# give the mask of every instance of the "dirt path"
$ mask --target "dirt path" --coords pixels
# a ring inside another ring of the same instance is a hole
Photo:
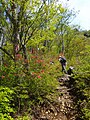
[[[60,113],[61,111],[64,115],[65,119],[63,117],[63,115],[61,119],[58,117],[58,120],[74,120],[76,119],[76,115],[77,115],[76,109],[74,103],[74,96],[71,95],[71,91],[72,87],[69,86],[69,81],[70,83],[69,79],[70,80],[68,76],[66,75],[61,78],[59,78],[60,86],[61,87],[57,90],[61,91],[59,92],[62,93],[62,97],[61,95],[58,100],[60,103],[61,107],[60,108]]]
[[[76,116],[77,114],[75,106],[73,100],[74,102],[74,96],[71,95],[71,89],[72,89],[69,85],[69,80],[70,80],[68,76],[69,75],[65,75],[60,78],[59,76],[58,80],[60,84],[60,85],[57,89],[57,90],[59,93],[59,97],[58,97],[56,102],[55,104],[47,103],[47,106],[42,107],[41,111],[40,109],[40,114],[37,118],[33,118],[33,120],[76,120]]]

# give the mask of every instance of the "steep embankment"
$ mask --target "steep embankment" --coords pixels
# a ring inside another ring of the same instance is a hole
[[[72,89],[72,86],[69,85],[70,79],[68,75],[64,75],[64,76],[58,78],[58,80],[60,84],[60,85],[57,89],[58,94],[59,92],[59,97],[56,99],[55,103],[47,102],[47,104],[45,104],[37,110],[34,113],[34,117],[31,119],[36,120],[76,120],[77,112],[75,107],[74,102],[75,97],[74,96],[73,97],[71,93]]]

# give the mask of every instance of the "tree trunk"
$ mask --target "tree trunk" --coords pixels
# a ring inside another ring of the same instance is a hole
[[[25,45],[22,45],[23,52],[24,58],[25,68],[28,72],[28,61],[26,52],[26,48]]]

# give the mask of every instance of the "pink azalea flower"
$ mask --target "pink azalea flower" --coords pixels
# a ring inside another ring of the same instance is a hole
[[[36,77],[41,78],[41,76],[39,75]]]
[[[41,73],[44,73],[44,70],[41,70]]]
[[[6,77],[2,75],[1,78],[4,79]]]

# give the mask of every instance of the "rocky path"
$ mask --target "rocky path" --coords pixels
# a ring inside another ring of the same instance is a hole
[[[70,81],[68,80],[70,80],[68,76],[66,75],[61,78],[59,78],[60,86],[60,88],[58,89],[61,94],[62,92],[62,94],[59,98],[58,100],[60,103],[61,108],[60,106],[60,112],[64,113],[63,114],[62,118],[60,119],[58,116],[58,120],[76,120],[77,113],[76,110],[74,103],[74,96],[71,95],[71,91],[72,87],[70,87],[69,83]],[[63,118],[64,115],[65,118]]]
[[[57,98],[56,103],[52,104],[54,103],[50,104],[52,103],[47,103],[47,105],[41,108],[40,112],[39,110],[40,115],[38,116],[37,114],[35,115],[39,117],[33,118],[33,120],[76,120],[77,113],[76,110],[74,103],[74,96],[71,95],[71,91],[72,87],[69,86],[69,82],[70,80],[68,75],[65,75],[60,78],[59,76],[58,80],[60,84],[61,85],[57,88],[58,94],[59,92],[59,97]]]

